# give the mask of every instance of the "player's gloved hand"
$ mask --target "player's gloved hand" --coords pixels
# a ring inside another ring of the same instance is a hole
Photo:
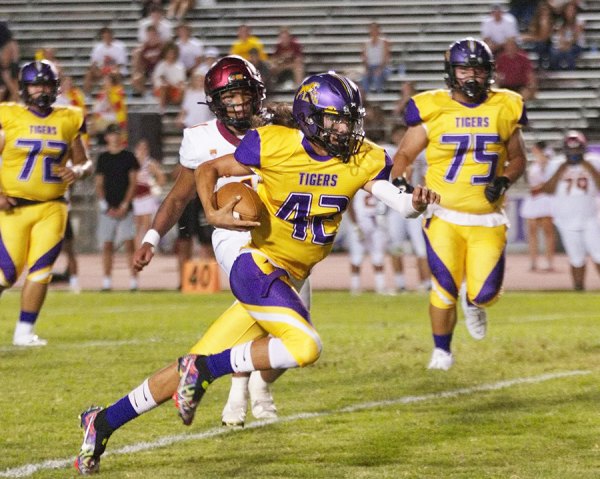
[[[503,176],[499,176],[494,179],[492,183],[488,184],[485,188],[484,193],[487,200],[491,203],[495,202],[507,191],[510,186],[510,181],[507,177]]]
[[[408,182],[405,177],[398,177],[393,180],[392,179],[392,184],[397,187],[400,191],[400,193],[411,193],[414,191],[414,187],[410,184]]]

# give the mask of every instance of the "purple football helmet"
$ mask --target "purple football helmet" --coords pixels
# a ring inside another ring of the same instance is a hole
[[[329,155],[340,157],[344,162],[348,162],[352,156],[357,154],[364,140],[363,120],[365,113],[358,87],[349,79],[332,71],[307,77],[298,88],[293,103],[293,116],[307,139],[325,149]],[[335,123],[345,122],[348,127],[348,134],[340,134],[335,131]],[[332,124],[328,128],[325,123]]]
[[[485,42],[469,37],[454,42],[445,53],[445,80],[448,87],[453,90],[460,90],[470,99],[476,102],[481,100],[484,95],[490,88],[494,82],[495,62],[494,57],[488,45]],[[456,78],[455,71],[455,66],[470,67],[485,67],[487,74],[483,85],[473,78],[461,82]]]
[[[26,105],[35,105],[43,110],[48,110],[55,101],[59,91],[59,76],[55,66],[49,61],[43,60],[26,63],[19,72],[19,82],[20,94],[22,99]],[[49,85],[52,87],[50,92],[43,92],[35,98],[31,97],[27,87],[30,85]]]
[[[205,91],[207,103],[210,109],[220,121],[240,131],[245,131],[250,128],[252,116],[262,112],[262,102],[265,98],[265,87],[259,72],[251,63],[236,55],[230,55],[217,60],[209,69],[205,77]],[[234,89],[248,89],[252,96],[250,108],[243,108],[243,112],[233,115],[227,111],[227,106],[221,100],[221,94]]]

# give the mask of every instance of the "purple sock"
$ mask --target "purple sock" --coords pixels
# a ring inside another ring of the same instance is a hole
[[[450,347],[452,339],[452,333],[445,335],[437,335],[433,334],[433,338],[435,346],[435,347],[443,350],[449,352],[451,352]]]
[[[19,321],[29,323],[33,325],[36,321],[38,317],[39,313],[40,312],[29,312],[21,310],[20,315]]]
[[[206,357],[206,364],[208,368],[210,373],[215,379],[219,377],[233,373],[233,369],[231,366],[230,355],[231,357],[231,349],[228,349],[223,352],[211,355]]]
[[[128,396],[125,396],[107,408],[106,410],[105,418],[111,428],[115,430],[139,416],[139,415],[132,406]]]

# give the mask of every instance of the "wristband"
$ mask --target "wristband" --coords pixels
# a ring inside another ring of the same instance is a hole
[[[146,243],[150,244],[153,248],[157,246],[159,242],[161,237],[159,233],[155,230],[153,229],[149,229],[145,235],[142,240],[142,244]]]
[[[80,179],[83,175],[83,169],[82,165],[75,165],[71,168],[77,179]]]
[[[98,206],[99,210],[101,213],[105,213],[108,209],[108,204],[106,200],[105,199],[102,199],[98,200]]]

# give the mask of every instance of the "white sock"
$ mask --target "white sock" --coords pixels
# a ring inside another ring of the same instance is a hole
[[[351,273],[351,291],[360,291],[361,287],[360,282],[360,275],[355,273]]]
[[[128,396],[129,400],[135,411],[140,415],[158,406],[150,391],[147,378],[142,384],[135,389],[130,392]]]
[[[130,280],[130,288],[131,290],[138,289],[138,281],[136,277],[131,277]]]
[[[249,376],[232,376],[231,386],[229,393],[228,402],[232,402],[237,403],[242,402],[246,402],[248,398],[248,388]]]
[[[105,276],[103,279],[102,284],[102,289],[111,289],[112,287],[112,281],[110,277]]]
[[[18,337],[31,334],[33,333],[34,325],[34,324],[27,322],[18,321],[15,328],[14,335],[15,338]]]
[[[384,273],[382,272],[375,272],[374,276],[375,290],[377,293],[381,293],[385,292],[385,280]]]
[[[406,286],[405,277],[403,273],[396,273],[395,276],[395,280],[396,288],[402,290],[400,289],[405,289]]]
[[[230,362],[232,368],[234,372],[250,372],[255,370],[252,360],[251,353],[251,349],[252,341],[244,343],[231,348]]]

